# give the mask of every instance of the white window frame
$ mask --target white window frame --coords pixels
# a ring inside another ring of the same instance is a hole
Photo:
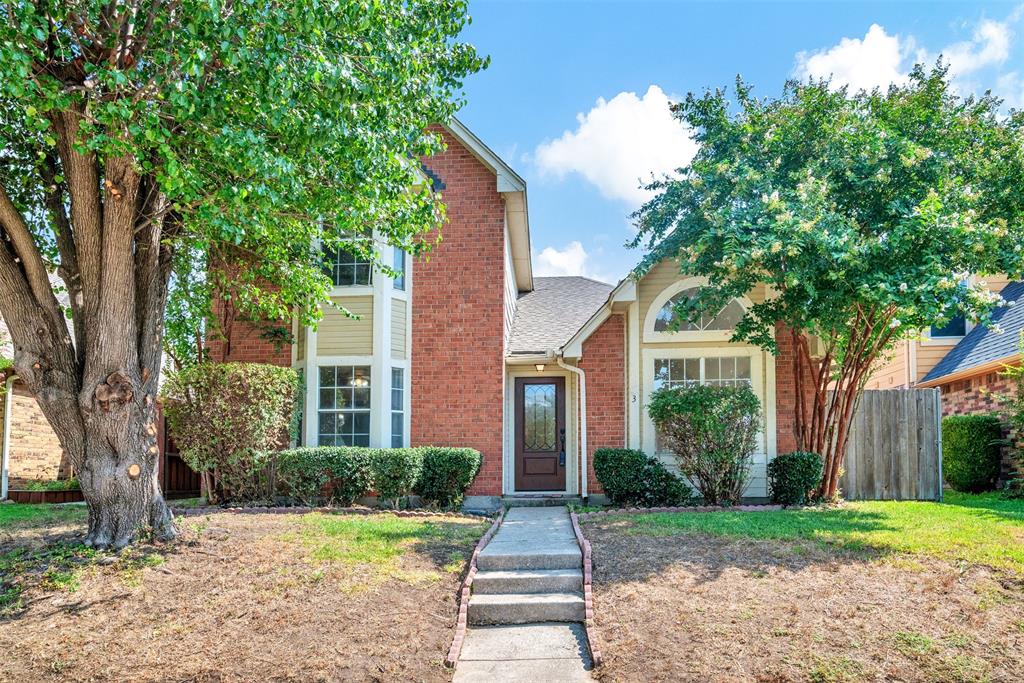
[[[752,459],[752,465],[765,465],[775,454],[776,432],[775,382],[774,363],[765,360],[766,352],[757,347],[745,345],[677,348],[646,348],[642,350],[644,402],[641,409],[643,417],[644,451],[669,463],[675,464],[671,455],[656,452],[656,431],[654,423],[647,410],[654,390],[655,360],[666,360],[711,357],[750,357],[752,388],[762,406],[762,422],[758,440],[758,447]]]
[[[369,367],[370,385],[370,409],[359,409],[369,413],[370,420],[369,447],[375,447],[375,431],[379,418],[379,411],[374,410],[375,383],[380,383],[374,371],[373,360],[372,356],[321,356],[316,359],[316,378],[314,383],[307,378],[307,385],[313,384],[315,388],[314,394],[316,401],[315,410],[306,410],[307,417],[310,421],[311,433],[315,440],[313,445],[320,446],[320,439],[319,418],[322,411],[320,404],[320,369],[326,367]],[[342,412],[334,409],[324,409],[323,412]]]
[[[645,315],[643,329],[643,343],[676,343],[694,341],[721,342],[727,342],[732,338],[733,330],[680,330],[672,332],[656,330],[655,326],[658,315],[662,309],[676,294],[687,289],[698,288],[707,284],[707,279],[702,277],[690,277],[673,283],[660,292],[648,308]],[[746,296],[735,299],[747,312],[753,304]]]

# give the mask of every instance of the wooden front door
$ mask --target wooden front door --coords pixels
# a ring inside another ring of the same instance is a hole
[[[565,491],[566,475],[565,381],[563,377],[530,377],[515,379],[515,491]]]

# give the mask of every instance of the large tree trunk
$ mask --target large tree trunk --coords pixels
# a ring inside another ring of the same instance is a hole
[[[174,523],[157,482],[156,394],[162,358],[161,339],[172,256],[166,238],[179,226],[150,178],[139,177],[131,157],[107,159],[101,175],[97,158],[74,147],[78,119],[73,111],[53,118],[59,135],[59,162],[67,179],[67,200],[61,194],[63,185],[52,186],[57,195],[48,203],[61,257],[61,273],[68,281],[75,339],[74,343],[48,277],[44,260],[24,219],[0,186],[0,309],[15,346],[14,370],[33,393],[78,474],[90,514],[86,543],[97,548],[123,548],[145,530],[161,541],[175,537]]]

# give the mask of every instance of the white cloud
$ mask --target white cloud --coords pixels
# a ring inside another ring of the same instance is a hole
[[[562,178],[571,173],[577,173],[596,186],[606,198],[625,200],[635,207],[652,196],[639,186],[649,181],[652,174],[657,178],[688,164],[698,148],[687,129],[670,114],[670,99],[657,85],[651,85],[642,98],[631,92],[621,92],[610,100],[599,98],[590,112],[577,114],[578,125],[575,131],[565,131],[560,138],[543,143],[536,148],[534,158],[542,174]]]
[[[561,249],[550,246],[546,247],[534,257],[533,266],[534,275],[539,277],[552,276],[581,276],[604,281],[609,281],[608,277],[592,268],[591,256],[579,241],[572,241]]]
[[[1021,18],[1024,4],[1016,9],[1003,21],[985,19],[976,24],[971,39],[949,44],[937,52],[918,47],[918,41],[911,35],[888,34],[883,26],[872,24],[863,39],[845,37],[832,47],[812,52],[797,53],[793,75],[802,80],[809,78],[831,78],[834,87],[848,86],[853,91],[905,83],[910,70],[915,63],[933,64],[940,56],[949,66],[949,75],[955,88],[961,92],[971,92],[977,85],[967,80],[968,76],[987,68],[1003,64],[1009,57],[1013,34],[1011,27]]]
[[[906,80],[907,74],[901,68],[904,59],[913,47],[913,39],[888,34],[883,27],[877,24],[872,24],[863,39],[845,37],[836,45],[828,49],[812,53],[798,52],[794,75],[802,80],[810,78],[832,78],[832,83],[836,88],[846,85],[853,91],[870,90],[876,87],[886,88],[890,83],[900,84]]]
[[[1014,71],[1009,73],[1004,74],[999,77],[994,94],[1004,99],[1004,107],[1021,109],[1024,108],[1024,80],[1018,72]]]

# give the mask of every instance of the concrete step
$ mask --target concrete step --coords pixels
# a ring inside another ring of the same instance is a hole
[[[556,494],[550,495],[526,495],[511,495],[502,497],[502,503],[508,507],[546,507],[567,506],[570,502],[581,506],[582,500],[581,496],[561,495]]]
[[[585,608],[583,596],[576,593],[545,593],[541,594],[472,594],[468,607],[468,620],[470,624],[478,625],[491,624],[519,624],[541,622],[579,622],[585,620]]]
[[[473,592],[479,594],[514,594],[583,592],[581,569],[556,569],[524,570],[509,570],[481,571],[476,574],[473,584]]]
[[[503,570],[535,570],[582,569],[582,555],[577,545],[561,543],[545,547],[539,547],[533,550],[526,550],[517,545],[491,542],[478,557],[478,569],[482,571]]]

